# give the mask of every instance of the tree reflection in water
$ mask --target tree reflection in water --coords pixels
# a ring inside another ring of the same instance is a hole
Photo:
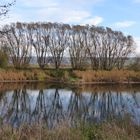
[[[106,91],[102,91],[82,92],[78,90],[69,90],[56,88],[50,89],[33,90],[29,90],[25,87],[20,89],[16,89],[12,91],[8,91],[0,94],[0,116],[3,124],[9,124],[15,127],[17,127],[23,124],[28,123],[26,124],[41,123],[46,124],[50,128],[51,128],[64,121],[68,121],[70,126],[76,126],[79,121],[91,123],[99,122],[110,119],[119,118],[123,118],[125,114],[130,114],[134,121],[139,123],[140,119],[139,120],[140,112],[140,92],[130,92],[110,91],[112,90]]]

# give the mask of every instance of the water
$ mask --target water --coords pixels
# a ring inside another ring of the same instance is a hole
[[[98,123],[112,119],[119,118],[117,119],[122,119],[127,115],[129,115],[133,122],[140,125],[140,85],[130,86],[85,86],[75,87],[63,86],[59,85],[55,86],[47,84],[0,84],[0,116],[1,124],[6,125],[11,125],[14,127],[18,127],[24,124],[28,124],[30,125],[36,123],[42,123],[50,128],[54,127],[62,122],[68,122],[70,126],[76,126],[79,122],[92,123]]]

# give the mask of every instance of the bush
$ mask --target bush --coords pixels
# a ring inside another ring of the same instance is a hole
[[[48,76],[51,76],[55,78],[62,78],[64,75],[64,70],[57,69],[59,70],[50,70],[48,74],[50,75]]]
[[[0,68],[6,68],[8,64],[8,58],[7,54],[0,50]]]
[[[140,57],[136,57],[132,63],[127,66],[128,68],[128,70],[140,71]]]

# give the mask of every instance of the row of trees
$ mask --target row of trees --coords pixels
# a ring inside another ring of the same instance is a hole
[[[60,67],[63,57],[70,57],[71,65],[73,69],[82,69],[85,65],[85,64],[90,62],[92,69],[99,69],[110,70],[115,67],[119,69],[123,68],[126,59],[134,50],[134,42],[132,36],[125,36],[122,32],[114,31],[110,28],[97,27],[93,26],[88,26],[90,25],[84,26],[77,25],[75,26],[71,26],[67,24],[51,23],[36,23],[14,23],[9,25],[5,25],[2,30],[5,34],[0,41],[1,47],[8,52],[11,60],[15,68],[27,67],[31,60],[32,56],[37,56],[37,61],[40,67],[44,68],[47,64],[50,57],[57,70]],[[5,32],[7,30],[10,32]]]

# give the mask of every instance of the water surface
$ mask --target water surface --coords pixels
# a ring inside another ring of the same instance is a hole
[[[129,115],[133,122],[140,125],[140,89],[138,85],[132,86],[83,86],[75,87],[63,86],[59,85],[55,86],[46,84],[15,84],[0,84],[0,120],[3,125],[11,125],[14,127],[19,127],[20,125],[27,124],[42,123],[51,128],[55,127],[59,123],[64,122],[68,122],[70,126],[75,126],[81,121],[87,123],[99,123],[104,121],[108,121],[115,118],[122,119],[127,115]]]

